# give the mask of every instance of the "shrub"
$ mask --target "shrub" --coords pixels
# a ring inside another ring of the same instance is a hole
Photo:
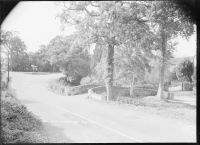
[[[185,81],[192,82],[192,76],[194,72],[194,67],[192,62],[191,61],[186,59],[187,60],[183,60],[185,61],[181,62],[177,68],[176,74],[179,80],[181,81]]]
[[[67,77],[63,77],[59,78],[58,80],[56,80],[58,84],[60,84],[64,86],[71,86],[70,82],[69,82]]]

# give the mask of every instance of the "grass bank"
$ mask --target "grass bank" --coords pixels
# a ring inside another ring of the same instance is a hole
[[[1,104],[1,139],[2,143],[44,143],[49,142],[49,140],[47,136],[43,133],[43,125],[41,121],[35,116],[30,112],[29,112],[25,106],[21,104],[19,100],[15,97],[14,91],[12,89],[8,88],[9,89],[5,89],[2,91]]]

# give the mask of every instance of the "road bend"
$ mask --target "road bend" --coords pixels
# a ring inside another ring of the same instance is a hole
[[[196,126],[177,120],[154,115],[139,111],[123,107],[120,105],[113,105],[88,99],[87,98],[87,94],[71,96],[64,96],[56,94],[48,90],[48,81],[61,77],[63,74],[55,73],[40,73],[36,74],[21,72],[11,72],[11,85],[15,92],[18,99],[32,112],[41,119],[44,123],[48,123],[59,129],[49,131],[50,134],[55,134],[57,130],[61,131],[63,136],[70,138],[73,142],[84,143],[99,143],[120,142],[118,143],[127,142],[196,142]]]

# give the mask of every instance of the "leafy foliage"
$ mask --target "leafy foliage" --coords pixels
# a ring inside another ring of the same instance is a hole
[[[47,52],[48,56],[48,59],[52,65],[57,65],[60,69],[66,76],[67,81],[75,85],[79,85],[82,78],[83,77],[87,76],[90,72],[90,65],[89,61],[88,52],[83,50],[85,49],[83,48],[84,44],[77,41],[80,40],[81,40],[76,34],[65,37],[61,36],[57,36],[51,40],[47,46],[48,50]]]
[[[189,60],[185,59],[187,60],[185,60],[181,63],[178,65],[176,73],[179,80],[181,81],[185,81],[192,82],[192,76],[194,72],[194,68],[193,63]]]
[[[6,53],[8,59],[5,61],[10,61],[11,66],[10,69],[14,71],[18,71],[25,70],[27,65],[27,55],[25,51],[26,51],[26,46],[22,40],[21,40],[19,36],[15,35],[14,32],[8,31],[4,32],[3,30],[1,33],[1,39],[3,48],[2,46],[2,52]]]

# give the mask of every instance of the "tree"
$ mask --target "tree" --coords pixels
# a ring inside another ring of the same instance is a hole
[[[132,41],[128,43],[126,41],[123,45],[125,46],[123,48],[122,46],[116,50],[115,59],[116,68],[117,68],[116,72],[118,72],[118,77],[125,77],[126,79],[126,83],[130,83],[130,96],[134,96],[132,95],[135,83],[139,83],[138,82],[143,80],[144,79],[144,75],[146,71],[150,72],[151,70],[150,61],[154,56],[151,52],[151,44],[147,39],[141,40],[138,39],[137,42]],[[144,26],[143,28],[145,29],[141,29],[141,32],[137,30],[139,32],[135,33],[135,35],[139,35],[141,37],[149,36],[149,32],[147,28],[146,31]],[[131,31],[132,33],[135,31]]]
[[[80,83],[81,79],[89,74],[90,68],[89,63],[85,60],[79,57],[75,56],[70,56],[72,57],[68,57],[62,65],[61,63],[61,69],[64,73],[66,75],[67,81],[71,83],[73,85],[80,85]]]
[[[54,65],[52,64],[58,65],[63,61],[64,61],[67,56],[68,50],[69,52],[70,45],[70,41],[67,41],[67,38],[66,38],[62,36],[57,36],[51,40],[46,47],[47,47],[47,57],[51,64]]]
[[[182,10],[175,2],[167,1],[159,1],[157,2],[152,2],[151,22],[152,28],[153,26],[155,33],[159,36],[157,39],[157,44],[159,49],[160,47],[161,54],[160,61],[161,59],[160,79],[158,95],[162,100],[163,98],[164,83],[165,65],[166,63],[168,58],[167,57],[169,53],[170,55],[170,50],[173,50],[173,47],[168,46],[171,39],[177,37],[175,36],[181,35],[187,38],[193,33],[194,29],[193,25],[189,18],[185,16],[183,11]]]
[[[6,53],[7,57],[7,70],[8,74],[7,81],[8,83],[9,81],[10,76],[9,78],[10,65],[10,56],[9,58],[11,46],[10,45],[10,41],[13,36],[13,33],[8,31],[6,32],[5,32],[1,30],[1,36],[0,34],[1,38],[1,52],[2,52]]]
[[[130,34],[129,32],[130,30],[128,26],[134,25],[136,23],[140,23],[140,24],[145,22],[144,17],[145,9],[146,9],[145,5],[141,4],[137,2],[125,2],[121,1],[117,2],[113,1],[105,2],[98,2],[89,1],[85,2],[73,2],[66,4],[65,2],[63,5],[63,11],[60,15],[61,21],[65,23],[70,23],[76,25],[80,33],[84,36],[89,44],[94,43],[98,45],[102,46],[102,48],[106,48],[106,59],[105,74],[104,78],[107,92],[107,99],[108,101],[113,98],[112,91],[113,84],[114,56],[114,48],[120,47],[123,42],[123,38],[126,34],[126,32]],[[125,27],[127,29],[124,31]],[[136,39],[138,38],[132,37]]]
[[[51,64],[52,65],[54,65],[59,66],[60,70],[66,75],[66,80],[70,83],[76,85],[80,84],[80,80],[84,77],[90,72],[89,59],[87,51],[83,51],[83,47],[85,46],[82,41],[77,34],[73,34],[75,35],[66,36],[66,37],[61,36],[57,36],[51,40],[47,46],[47,51],[46,51],[48,56],[47,57]]]
[[[177,76],[180,81],[186,81],[192,83],[192,76],[194,73],[194,68],[193,63],[189,60],[187,59],[185,60],[178,65],[176,73]]]
[[[26,58],[24,56],[27,54],[25,53],[26,47],[23,41],[17,36],[16,36],[12,38],[10,42],[10,47],[11,45],[10,49],[11,63],[11,70],[16,71],[23,71],[24,66],[24,62],[26,62],[26,61],[22,59]]]
[[[24,43],[20,38],[20,37],[15,34],[16,33],[9,31],[5,31],[7,32],[2,31],[1,37],[3,49],[3,52],[7,54],[8,72],[9,75],[9,70],[16,71],[22,71],[24,69],[24,65],[25,65],[27,59],[26,55],[27,55],[25,51],[26,51],[26,47]]]

